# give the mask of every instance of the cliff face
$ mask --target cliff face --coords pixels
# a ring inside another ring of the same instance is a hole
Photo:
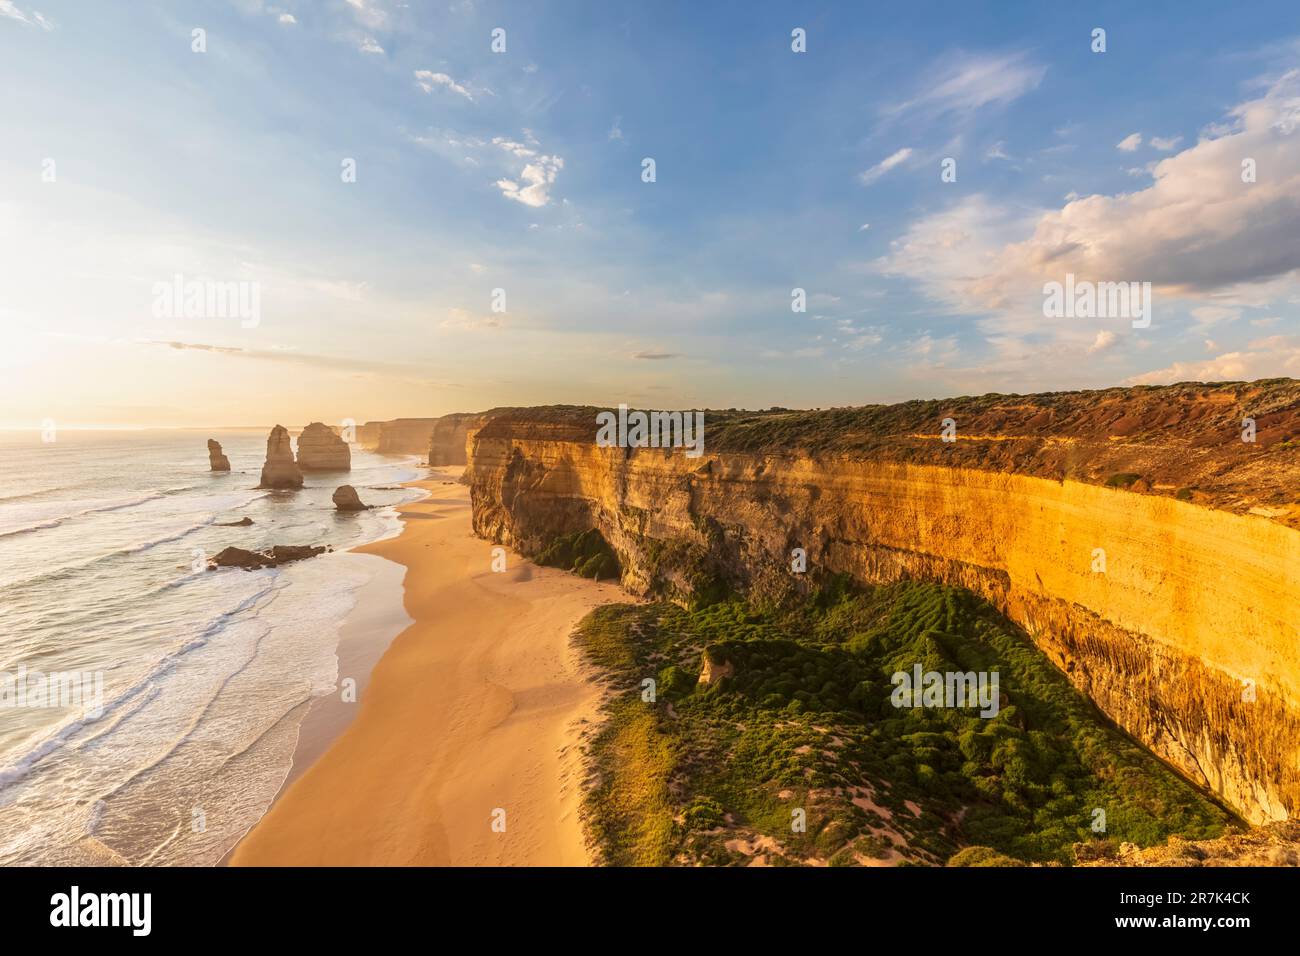
[[[378,423],[378,439],[375,451],[382,454],[426,454],[429,447],[432,432],[438,418],[403,418]]]
[[[560,534],[596,527],[616,550],[630,591],[684,597],[718,582],[749,589],[801,588],[810,576],[790,573],[792,548],[806,549],[808,571],[846,572],[866,582],[912,577],[963,586],[989,599],[1028,634],[1104,713],[1190,778],[1215,792],[1254,823],[1300,815],[1300,531],[1293,529],[1300,455],[1284,435],[1264,447],[1239,451],[1240,405],[1215,406],[1228,436],[1216,447],[1207,423],[1197,445],[1186,444],[1196,429],[1161,426],[1204,395],[1150,389],[1128,403],[1130,412],[1149,399],[1160,420],[1150,429],[1112,437],[1096,392],[1057,402],[1057,421],[1075,416],[1074,442],[1047,427],[999,434],[985,425],[979,439],[942,445],[933,426],[921,447],[905,414],[893,432],[840,430],[820,448],[805,433],[757,449],[748,419],[723,414],[703,457],[689,459],[679,450],[598,448],[591,410],[516,412],[494,418],[472,434],[469,472],[476,532],[533,554]],[[1050,476],[1062,447],[1079,460],[1076,477]],[[1095,431],[1101,435],[1100,463],[1082,455]],[[790,419],[763,415],[768,434]],[[1132,490],[1106,486],[1112,468]],[[1242,469],[1258,476],[1250,487],[1238,484]],[[957,421],[976,417],[957,403]]]
[[[467,452],[467,441],[469,433],[481,426],[487,419],[486,415],[477,413],[454,413],[435,419],[428,448],[428,464],[432,466],[464,465],[468,463]]]

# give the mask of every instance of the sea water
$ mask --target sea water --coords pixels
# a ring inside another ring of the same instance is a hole
[[[307,474],[304,489],[288,492],[256,490],[265,450],[266,430],[142,432],[60,432],[48,443],[39,432],[0,433],[0,675],[70,673],[101,681],[102,699],[66,706],[0,705],[0,864],[214,864],[267,809],[289,771],[299,728],[312,699],[337,692],[339,628],[369,576],[364,563],[341,550],[397,534],[401,527],[393,506],[423,497],[421,491],[395,487],[423,473],[415,457],[380,456],[353,446],[351,472]],[[227,546],[257,549],[274,545],[333,545],[335,553],[272,569],[207,571],[204,560]],[[351,483],[372,511],[339,513],[330,501],[334,488]],[[232,471],[209,472],[206,439],[220,440]],[[221,527],[247,515],[252,526]]]

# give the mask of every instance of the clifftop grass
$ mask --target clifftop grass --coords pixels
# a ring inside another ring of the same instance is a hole
[[[740,600],[691,611],[667,604],[604,606],[587,617],[579,628],[578,643],[611,681],[608,721],[595,741],[592,756],[601,779],[586,795],[585,817],[607,863],[622,865],[743,864],[760,855],[771,864],[943,864],[966,847],[988,847],[953,862],[990,859],[1069,864],[1074,844],[1105,840],[1151,846],[1175,834],[1191,839],[1218,836],[1233,817],[1108,723],[1022,634],[988,605],[965,591],[914,582],[862,590],[839,581],[790,609],[762,611]],[[997,716],[983,719],[975,709],[893,707],[891,676],[920,662],[925,671],[998,671],[1003,699]],[[705,655],[722,678],[712,685],[697,683]],[[646,679],[654,679],[654,700],[647,700]]]

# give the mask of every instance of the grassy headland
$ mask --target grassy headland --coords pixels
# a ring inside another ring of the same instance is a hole
[[[605,862],[613,865],[745,864],[761,855],[768,864],[1006,863],[1010,861],[1071,863],[1076,843],[1158,845],[1174,834],[1193,840],[1220,835],[1233,816],[1109,724],[1017,628],[977,597],[960,589],[910,582],[865,589],[837,579],[811,597],[776,610],[735,599],[692,610],[668,604],[602,606],[582,621],[578,645],[609,678],[608,720],[592,744],[597,781],[585,798],[586,820]],[[918,663],[927,671],[998,672],[1002,699],[997,715],[985,718],[972,708],[895,708],[890,677]],[[713,683],[698,680],[707,660]]]

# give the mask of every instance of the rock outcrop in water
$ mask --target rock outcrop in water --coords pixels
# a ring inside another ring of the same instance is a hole
[[[358,511],[367,510],[368,506],[362,503],[354,487],[350,485],[344,485],[337,488],[332,496],[332,500],[337,510],[342,511]]]
[[[350,449],[348,444],[328,426],[319,422],[312,422],[299,434],[297,442],[297,466],[304,471],[350,471]]]
[[[1018,625],[1104,713],[1190,779],[1210,789],[1254,823],[1300,815],[1300,511],[1300,381],[1275,381],[972,398],[819,412],[707,413],[704,457],[687,459],[681,449],[597,447],[595,409],[548,408],[498,414],[471,435],[469,470],[475,532],[534,556],[562,535],[596,528],[614,549],[628,590],[686,602],[733,588],[778,598],[784,588],[804,592],[824,573],[844,572],[868,583],[913,578],[963,586],[985,597]],[[808,574],[790,573],[795,548],[805,550]]]
[[[210,560],[209,569],[228,567],[235,567],[247,570],[254,570],[266,567],[274,567],[284,564],[313,557],[331,550],[328,546],[288,546],[276,545],[269,549],[261,551],[252,551],[235,547],[225,548]]]
[[[303,484],[303,477],[294,457],[289,432],[284,426],[275,425],[268,438],[266,460],[262,469],[259,488],[272,489],[294,489],[301,488]]]
[[[215,471],[230,471],[230,464],[226,455],[222,453],[222,448],[219,442],[209,439],[207,445],[210,462],[210,470]]]

